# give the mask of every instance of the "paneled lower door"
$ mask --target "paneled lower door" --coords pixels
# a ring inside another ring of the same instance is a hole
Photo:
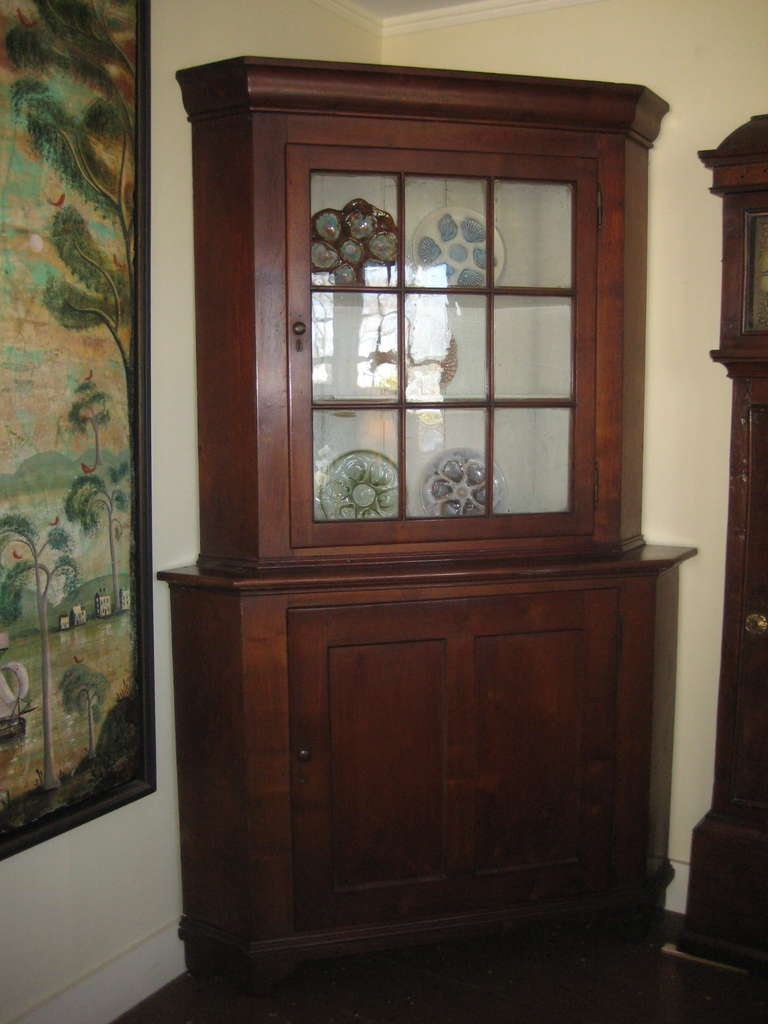
[[[310,929],[408,918],[496,906],[499,902],[562,896],[607,885],[612,822],[614,720],[616,591],[602,590],[293,610],[289,619],[292,701],[292,778],[296,927]]]

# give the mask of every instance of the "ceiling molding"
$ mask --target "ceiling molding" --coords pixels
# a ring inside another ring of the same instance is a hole
[[[429,10],[403,15],[380,18],[368,11],[363,5],[352,0],[313,0],[316,4],[350,21],[367,31],[384,37],[421,31],[427,31],[474,22],[598,2],[602,0],[469,0],[465,3],[449,6],[436,6]]]
[[[360,28],[378,36],[383,35],[383,23],[382,19],[372,14],[352,0],[312,0],[315,4],[351,22]]]

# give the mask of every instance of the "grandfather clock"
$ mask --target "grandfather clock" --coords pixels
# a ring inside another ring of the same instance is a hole
[[[730,489],[724,621],[713,808],[694,830],[689,894],[684,931],[678,947],[687,952],[756,969],[768,967],[768,115],[756,116],[727,137],[717,149],[699,153],[703,163],[714,171],[713,193],[723,197],[723,276],[721,342],[712,359],[724,365],[733,382]]]

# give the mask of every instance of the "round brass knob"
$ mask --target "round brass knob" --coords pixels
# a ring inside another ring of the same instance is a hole
[[[302,352],[304,345],[304,336],[307,331],[307,326],[302,320],[297,320],[292,324],[291,329],[294,339],[295,348],[297,352]]]
[[[745,626],[746,630],[752,635],[761,636],[768,634],[768,618],[764,615],[760,613],[751,613],[746,617]]]

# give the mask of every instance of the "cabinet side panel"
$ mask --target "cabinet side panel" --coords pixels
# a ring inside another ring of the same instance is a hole
[[[599,495],[596,510],[596,537],[631,548],[641,542],[642,459],[644,399],[646,288],[647,183],[648,153],[642,146],[620,137],[600,137],[600,179],[603,219],[599,230],[597,404],[597,455],[599,467]]]
[[[172,588],[172,610],[175,704],[184,912],[189,917],[214,926],[231,935],[246,938],[250,926],[248,862],[247,793],[245,781],[239,602],[232,596]]]
[[[650,787],[650,810],[648,856],[649,873],[656,871],[666,862],[668,856],[675,705],[677,631],[678,625],[679,570],[675,568],[661,574],[656,585],[652,737]]]
[[[246,733],[246,761],[251,860],[249,868],[254,932],[260,935],[282,934],[293,929],[291,863],[292,851],[290,807],[289,702],[287,670],[286,619],[286,600],[277,596],[265,599],[249,597],[243,598],[243,705]]]
[[[596,459],[598,470],[598,487],[595,511],[595,538],[615,545],[619,539],[621,471],[618,450],[620,446],[622,425],[621,402],[622,361],[621,344],[624,312],[622,275],[624,268],[624,139],[600,136],[598,141],[599,159],[599,183],[602,216],[598,234],[597,315],[596,328]]]
[[[656,581],[651,579],[627,580],[622,589],[620,614],[621,618],[621,637],[617,710],[614,866],[618,885],[638,885],[645,879],[649,813],[652,695],[654,656],[653,635]]]
[[[626,178],[624,194],[625,199],[623,359],[624,363],[622,377],[623,394],[621,507],[620,538],[626,544],[639,543],[641,536],[643,465],[646,300],[647,282],[647,256],[648,152],[646,148],[630,140],[624,142]]]
[[[193,127],[193,162],[197,367],[201,551],[206,554],[241,555],[253,547],[233,514],[238,507],[256,508],[255,458],[248,455],[257,451],[252,392],[248,388],[253,376],[253,301],[246,301],[253,288],[253,202],[250,172],[250,126],[247,117],[197,123]],[[219,239],[224,244],[211,244],[211,239]]]

